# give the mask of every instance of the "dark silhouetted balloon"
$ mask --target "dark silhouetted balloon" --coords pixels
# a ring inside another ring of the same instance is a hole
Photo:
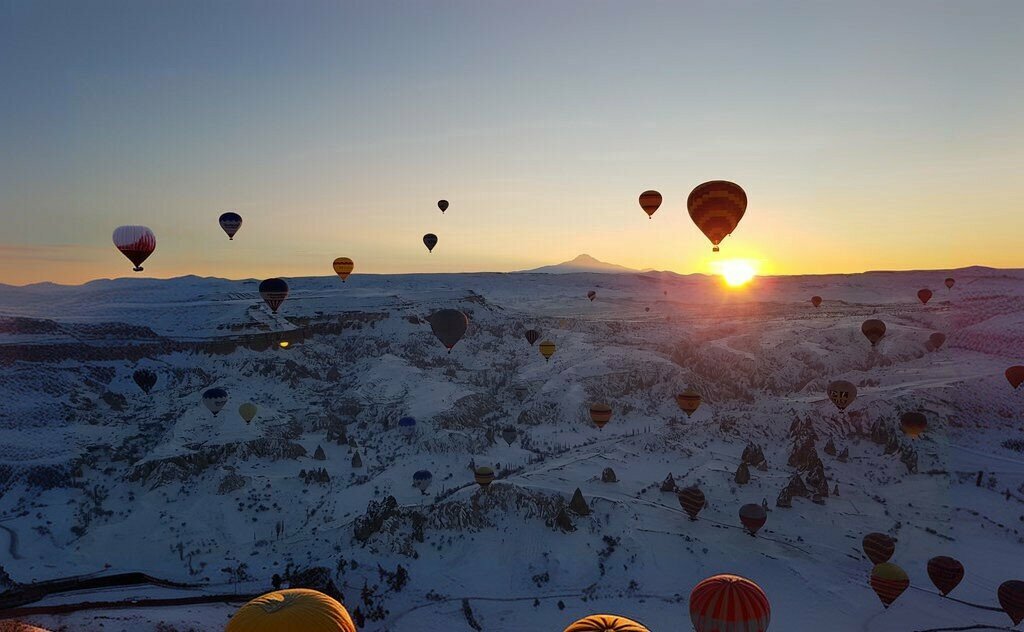
[[[959,561],[951,557],[945,556],[938,556],[930,559],[927,564],[927,572],[930,579],[944,597],[954,590],[964,577],[964,567]]]
[[[465,334],[469,323],[468,317],[461,311],[453,309],[444,309],[433,313],[427,319],[435,336],[450,351]]]
[[[883,321],[876,319],[867,319],[862,325],[861,330],[863,334],[871,343],[873,347],[884,337],[886,331],[886,327]]]
[[[840,411],[844,410],[857,398],[857,389],[855,385],[850,382],[843,380],[838,380],[830,383],[827,388],[827,394],[829,398]]]
[[[874,532],[866,535],[862,541],[862,547],[864,552],[870,561],[875,564],[886,562],[891,558],[895,550],[896,541],[888,535],[883,533]]]
[[[949,277],[945,279],[944,283],[947,288],[948,289],[952,289],[955,283],[955,279],[951,278],[953,277]]]
[[[279,278],[270,278],[261,282],[259,286],[259,292],[262,298],[271,309],[272,313],[276,314],[280,306],[288,296],[289,290],[287,283],[283,280]]]
[[[1008,368],[1005,372],[1005,377],[1014,389],[1018,388],[1024,381],[1024,366],[1020,365],[1016,365]]]
[[[764,591],[754,582],[741,576],[726,574],[720,574],[706,579],[697,584],[692,590],[689,601],[690,616],[695,632],[766,632],[770,624],[771,612],[770,603]]]
[[[239,214],[232,212],[224,212],[219,218],[219,222],[220,226],[228,236],[229,240],[233,240],[234,235],[238,232],[242,224],[242,219]]]
[[[525,332],[524,335],[525,338],[531,346],[540,338],[540,332],[530,329]]]
[[[597,295],[596,291],[590,290],[592,291],[588,291],[587,296],[590,300],[591,302],[594,301]]]
[[[911,438],[916,438],[922,434],[927,428],[927,419],[921,412],[906,412],[901,417],[901,428],[906,435]]]
[[[147,226],[125,225],[115,229],[113,233],[113,242],[117,249],[134,264],[133,270],[137,272],[143,271],[141,265],[152,253],[156,247],[156,239],[154,234]]]
[[[639,201],[641,207],[650,219],[660,206],[662,202],[662,195],[658,192],[651,189],[640,194]]]
[[[424,245],[428,248],[428,252],[431,252],[438,242],[437,236],[431,233],[423,235],[423,241]]]
[[[876,565],[871,573],[870,584],[886,609],[910,586],[909,578],[904,570],[895,564],[885,562]]]
[[[1024,619],[1024,581],[1016,580],[1011,580],[1003,583],[998,587],[997,595],[1000,605],[1016,626]]]
[[[817,308],[818,307],[819,307],[822,302],[822,298],[821,297],[816,295],[817,296],[812,296],[811,301],[813,306]]]
[[[429,486],[433,478],[431,473],[427,470],[419,470],[414,473],[413,478],[413,486],[421,491],[425,491]]]
[[[934,332],[929,337],[929,342],[934,349],[937,350],[941,348],[944,343],[946,339],[945,334],[938,332]]]
[[[714,252],[719,251],[719,244],[727,236],[733,232],[744,215],[747,205],[747,196],[740,186],[728,181],[710,181],[699,185],[688,195],[687,206],[691,219],[712,243]]]
[[[211,412],[215,416],[223,409],[228,399],[228,394],[225,389],[216,387],[207,390],[203,393],[202,398],[203,403]]]
[[[149,369],[139,369],[133,372],[133,380],[147,395],[157,382],[157,374]]]
[[[447,210],[449,206],[449,202],[446,200],[442,200],[437,201],[437,205],[440,210],[441,210],[442,214]]]
[[[510,447],[516,439],[518,434],[515,428],[511,426],[506,426],[501,433],[502,439],[505,440]]]
[[[691,520],[696,520],[699,513],[706,504],[706,498],[702,491],[696,486],[691,486],[680,490],[677,494],[677,498],[683,510],[687,513]]]
[[[751,535],[755,535],[760,528],[765,524],[767,516],[766,512],[762,505],[754,503],[750,503],[742,506],[739,511],[739,517],[742,524]]]
[[[917,295],[922,304],[926,304],[932,296],[932,291],[926,288],[918,291]]]

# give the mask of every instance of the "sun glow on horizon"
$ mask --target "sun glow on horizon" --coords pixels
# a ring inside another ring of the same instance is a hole
[[[755,265],[751,261],[739,259],[717,262],[713,264],[716,273],[722,276],[728,286],[733,287],[739,287],[744,285],[753,279],[757,272]]]

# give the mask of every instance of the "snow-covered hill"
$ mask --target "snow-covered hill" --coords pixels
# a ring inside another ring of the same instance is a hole
[[[949,554],[966,564],[966,578],[953,597],[995,608],[997,585],[1024,575],[1024,391],[1009,388],[1002,371],[1024,361],[1024,270],[973,269],[762,278],[741,289],[726,288],[716,278],[658,273],[480,274],[288,278],[291,293],[276,316],[259,299],[257,281],[204,278],[103,280],[73,287],[48,284],[0,290],[0,539],[2,568],[14,583],[99,572],[136,571],[201,588],[150,587],[52,597],[33,605],[188,594],[265,592],[275,572],[300,583],[336,588],[349,608],[368,616],[363,631],[468,629],[468,614],[484,630],[557,630],[586,613],[611,610],[638,619],[657,632],[688,630],[687,597],[694,584],[715,572],[734,572],[758,581],[772,601],[772,630],[903,631],[1008,624],[1007,616],[938,597],[924,572],[929,557]],[[219,629],[234,609],[226,604],[36,616],[40,624],[83,630]],[[876,530],[899,539],[893,561],[908,571],[912,587],[885,611],[867,583],[871,565],[860,551],[860,538]],[[470,319],[469,331],[449,355],[424,319],[440,308],[460,308]],[[710,503],[695,522],[686,518],[673,492],[660,490],[670,472],[677,487],[699,484]],[[770,508],[767,524],[755,538],[740,529],[738,508],[764,499]],[[854,382],[861,394],[844,415],[837,412],[823,392],[835,378]],[[916,442],[898,432],[899,414],[911,409],[926,412],[930,429]],[[682,415],[673,397],[689,384],[705,397],[692,419]],[[215,385],[229,391],[229,405],[215,417],[202,405],[201,392]],[[742,486],[734,477],[748,445],[766,458]],[[867,317],[885,320],[887,334],[873,351],[859,330]],[[829,493],[815,502],[797,495],[788,508],[775,505],[781,491],[805,486]],[[549,362],[522,335],[531,327],[558,346]],[[485,491],[474,483],[469,464],[494,466],[500,477]],[[591,402],[607,402],[615,412],[602,431],[586,413]],[[131,379],[137,368],[153,369],[159,380],[147,396]],[[434,474],[426,495],[411,486],[415,470]],[[591,513],[582,516],[567,506],[579,487]],[[235,411],[248,400],[260,408],[249,425]],[[925,343],[936,330],[948,336],[940,351],[928,351]],[[413,434],[397,428],[404,415],[418,419]],[[922,286],[935,292],[926,306],[915,295]],[[393,575],[400,565],[409,578],[398,590]],[[952,291],[941,285],[947,275],[958,279]]]

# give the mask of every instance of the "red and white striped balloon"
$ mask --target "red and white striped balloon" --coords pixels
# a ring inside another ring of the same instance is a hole
[[[767,597],[763,590],[754,582],[741,576],[729,574],[721,574],[707,578],[694,587],[690,597],[690,616],[696,632],[765,632],[769,627],[771,607]]]

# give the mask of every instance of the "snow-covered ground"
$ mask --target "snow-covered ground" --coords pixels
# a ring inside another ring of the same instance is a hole
[[[656,632],[690,630],[687,597],[697,581],[721,571],[742,574],[763,586],[773,606],[771,630],[904,631],[1009,624],[1008,616],[940,598],[924,572],[928,558],[948,554],[964,562],[967,575],[952,597],[996,608],[996,586],[1024,575],[1024,388],[1014,391],[1002,375],[1007,366],[1024,363],[1024,270],[973,269],[762,278],[741,289],[725,288],[717,278],[666,274],[479,274],[290,278],[291,294],[275,317],[259,299],[256,282],[198,278],[102,280],[78,286],[0,287],[0,561],[13,582],[24,583],[86,573],[140,571],[171,581],[203,584],[192,590],[138,587],[53,597],[31,605],[266,591],[273,573],[323,566],[350,609],[368,613],[361,591],[367,585],[381,611],[365,622],[364,631],[468,630],[463,599],[483,630],[558,630],[585,613],[609,611],[639,619]],[[109,610],[30,618],[40,625],[77,630],[219,629],[235,609],[230,604]],[[860,550],[861,537],[876,530],[898,538],[894,561],[909,573],[912,587],[886,611],[867,583],[871,566]],[[809,426],[831,490],[823,505],[795,497],[790,508],[775,507],[780,491],[800,470],[787,461]],[[447,306],[469,314],[470,330],[450,355],[432,335],[425,316]],[[890,454],[869,436],[873,424],[896,430],[900,413],[912,409],[926,412],[930,428],[915,442],[895,431],[900,450]],[[699,483],[709,503],[696,522],[685,517],[674,494],[658,489],[670,472],[680,487]],[[770,507],[766,526],[753,538],[740,529],[738,508],[764,498]],[[859,398],[841,415],[824,396],[826,383],[839,378],[858,384]],[[762,448],[768,463],[741,486],[733,478],[748,442]],[[579,487],[593,513],[569,516],[575,531],[560,529],[554,520]],[[201,403],[201,392],[215,385],[227,389],[231,400],[216,418]],[[673,396],[690,384],[705,400],[691,419],[680,413]],[[859,330],[867,317],[885,320],[888,333],[873,351]],[[593,426],[586,411],[592,401],[611,404],[614,418],[602,431]],[[558,346],[549,363],[522,336],[531,327]],[[487,491],[474,485],[470,461],[502,472]],[[377,566],[392,572],[401,564],[410,580],[399,592],[388,588]],[[140,366],[156,371],[159,381],[148,396],[131,379]],[[412,473],[423,468],[434,473],[427,495],[412,487]],[[260,408],[248,426],[235,411],[248,400]],[[414,435],[400,433],[396,422],[407,414],[419,420]],[[396,499],[367,527],[368,504]],[[932,331],[948,335],[939,352],[924,347]],[[330,482],[302,481],[299,472],[323,469]],[[829,439],[850,458],[844,463],[823,451]],[[915,295],[922,286],[935,292],[926,306]],[[509,425],[518,433],[510,446],[500,436]],[[285,351],[275,346],[280,338],[297,343]],[[600,481],[609,466],[619,481]]]

